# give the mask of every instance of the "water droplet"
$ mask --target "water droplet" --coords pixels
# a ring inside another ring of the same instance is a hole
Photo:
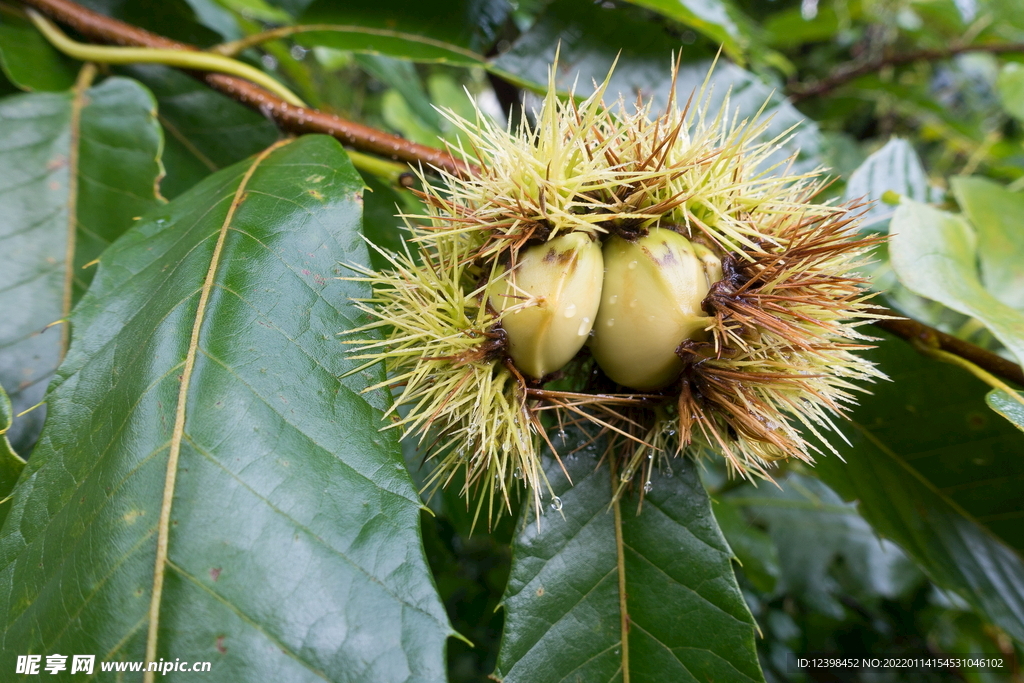
[[[582,320],[577,332],[579,336],[584,336],[588,334],[590,330],[590,325],[591,321],[589,317],[584,317]]]
[[[631,480],[634,474],[633,470],[627,467],[620,475],[620,481],[627,482]]]
[[[651,481],[647,481],[644,485],[643,489],[645,493],[649,493],[653,489],[653,485]]]
[[[632,308],[636,308],[637,304],[637,299],[632,299],[629,303],[629,307]]]
[[[566,306],[563,313],[566,318],[572,318],[576,315],[577,307],[574,303],[571,303]]]
[[[649,448],[647,457],[649,460],[653,460],[655,453],[654,449],[650,449]]]
[[[609,298],[608,303],[613,305],[617,302],[618,298],[618,295],[611,295]]]
[[[557,496],[552,498],[550,506],[553,510],[557,512],[562,510],[563,506],[561,499]]]
[[[297,61],[303,60],[308,52],[307,48],[297,45],[293,45],[290,51],[291,57]]]
[[[615,320],[612,318],[610,318],[607,322],[607,326],[609,327],[614,326]]]
[[[670,465],[665,471],[664,473],[663,473],[666,478],[671,478],[674,476],[674,472],[671,467]]]
[[[636,269],[638,263],[635,259],[628,264],[628,269],[632,270]]]
[[[518,467],[517,467],[514,472],[513,474],[514,478],[518,479],[522,479],[524,475],[522,469]]]
[[[557,436],[564,444],[567,440],[567,433],[564,429],[561,429],[557,432]]]

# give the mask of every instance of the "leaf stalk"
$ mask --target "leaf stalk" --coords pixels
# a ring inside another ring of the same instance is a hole
[[[193,70],[214,72],[237,76],[258,84],[290,104],[299,107],[305,107],[304,102],[282,84],[264,72],[232,58],[200,51],[162,48],[98,46],[76,42],[63,33],[54,23],[32,8],[27,10],[28,18],[50,43],[61,52],[73,58],[88,62],[118,65],[122,64],[153,63]]]

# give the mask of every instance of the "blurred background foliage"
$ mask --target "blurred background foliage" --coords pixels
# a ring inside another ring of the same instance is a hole
[[[615,85],[628,97],[662,95],[672,51],[684,61],[684,95],[721,48],[730,64],[718,64],[718,97],[730,87],[741,107],[771,98],[768,110],[782,131],[806,118],[797,135],[802,164],[829,167],[836,180],[826,191],[837,199],[874,199],[864,230],[887,232],[900,198],[930,204],[977,225],[982,284],[999,300],[1020,313],[1024,304],[1024,212],[1017,193],[1024,183],[1024,4],[1018,0],[588,0],[389,0],[377,3],[328,0],[86,0],[85,5],[167,35],[202,45],[238,40],[239,57],[277,76],[311,105],[426,144],[459,143],[443,111],[474,117],[473,100],[484,115],[516,125],[524,99],[528,113],[545,81],[544,68],[560,42],[559,85],[568,88],[579,71],[581,92],[619,56]],[[798,464],[783,470],[776,486],[728,480],[716,462],[706,462],[702,473],[720,525],[736,555],[739,584],[760,629],[759,654],[768,681],[1022,681],[1019,669],[907,672],[897,670],[793,673],[786,660],[795,655],[988,653],[1019,660],[1020,646],[957,595],[933,582],[934,575],[860,516],[863,510],[826,484],[836,480]],[[421,519],[428,556],[454,628],[476,645],[451,640],[448,663],[453,682],[483,681],[494,669],[504,616],[499,606],[508,576],[516,516],[507,514],[492,530],[473,528],[473,516],[452,489],[432,496]],[[121,69],[154,91],[165,136],[163,196],[173,198],[213,171],[262,149],[279,134],[267,120],[170,69],[152,66]],[[980,313],[933,292],[908,287],[882,248],[870,276],[886,303],[902,313],[1012,358],[1012,344]],[[77,65],[52,51],[16,12],[0,12],[0,92],[64,90],[72,83]],[[416,210],[413,195],[367,175],[366,230],[376,242],[396,248],[400,240],[395,208]],[[964,384],[974,407],[960,412],[991,444],[1012,436],[1013,428],[981,404],[983,385]],[[415,444],[406,444],[413,477],[425,476]],[[16,448],[28,453],[32,435],[12,433]],[[1008,224],[985,241],[985,227],[1000,219]],[[1008,477],[1003,495],[1016,498],[1019,480]],[[288,30],[290,26],[331,24],[336,30]],[[1021,459],[1019,437],[1002,457]],[[1005,542],[1017,532],[991,527]],[[279,28],[265,40],[245,40]]]

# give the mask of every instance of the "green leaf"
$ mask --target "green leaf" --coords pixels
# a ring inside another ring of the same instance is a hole
[[[1014,62],[1004,64],[997,81],[998,93],[1004,109],[1007,113],[1020,120],[1024,120],[1024,65]]]
[[[982,399],[987,386],[962,369],[934,361],[913,351],[909,345],[886,335],[879,348],[867,354],[893,381],[876,384],[853,413],[851,425],[844,429],[851,445],[835,444],[846,463],[833,456],[821,456],[812,471],[846,500],[856,500],[861,514],[879,534],[901,546],[937,585],[961,595],[972,606],[1019,641],[1024,642],[1024,562],[1019,555],[1024,548],[1024,504],[1019,493],[1024,482],[1024,435],[988,410]]]
[[[770,593],[774,590],[780,575],[779,559],[777,550],[768,534],[748,521],[744,516],[739,505],[727,498],[714,500],[713,510],[718,524],[745,576],[758,591]]]
[[[924,203],[941,201],[942,191],[931,185],[916,152],[908,141],[894,137],[880,149],[870,155],[849,177],[844,195],[844,202],[861,199],[874,202],[864,217],[862,228],[884,230],[896,209],[883,201],[883,197],[890,192]]]
[[[2,68],[0,68],[0,97],[5,97],[9,95],[16,94],[20,91],[7,77],[4,73]]]
[[[1007,392],[998,389],[994,389],[986,394],[986,402],[989,407],[1004,417],[1024,432],[1024,405],[1019,401],[1010,396]],[[1024,392],[1017,391],[1017,394],[1024,399]]]
[[[901,282],[913,292],[941,303],[956,311],[979,319],[1020,361],[1024,361],[1024,314],[1004,304],[983,287],[977,273],[977,239],[971,227],[963,218],[905,198],[896,211],[890,226],[889,251],[892,265]]]
[[[735,59],[743,59],[743,49],[749,41],[734,17],[734,11],[731,4],[722,0],[627,0],[632,3],[655,11],[701,32],[713,41],[722,45],[725,51]]]
[[[193,11],[197,20],[204,26],[218,33],[227,41],[243,38],[243,32],[235,15],[228,10],[215,0],[186,0]]]
[[[357,54],[356,61],[360,67],[376,79],[396,90],[423,124],[439,129],[440,119],[427,94],[413,64],[407,61],[371,54]]]
[[[247,18],[263,22],[278,23],[290,23],[290,15],[286,12],[267,3],[263,0],[218,0],[219,4],[236,12]]]
[[[614,61],[618,60],[608,90],[609,102],[621,93],[629,103],[640,93],[654,101],[654,108],[663,107],[671,86],[672,55],[680,49],[679,40],[635,11],[602,9],[588,0],[555,0],[529,30],[514,43],[511,49],[492,62],[491,69],[509,80],[534,89],[545,89],[548,81],[548,70],[558,50],[559,59],[555,85],[566,92],[576,83],[581,94],[589,93],[592,81],[603,82]],[[740,118],[754,116],[767,101],[763,117],[771,117],[768,135],[779,135],[796,126],[800,126],[772,160],[780,161],[799,151],[800,156],[795,168],[808,171],[816,167],[821,145],[818,132],[787,100],[753,74],[730,63],[720,62],[711,77],[713,91],[709,93],[710,111],[716,111],[728,95],[731,109],[739,112]],[[711,66],[711,56],[691,49],[679,73],[677,90],[683,103],[692,91],[700,88]]]
[[[159,123],[164,131],[165,146],[162,158],[166,173],[160,184],[161,193],[168,198],[177,197],[211,173],[231,165],[261,151],[279,138],[279,132],[274,124],[256,112],[213,90],[177,70],[161,66],[149,65],[128,68],[126,72],[146,85],[157,99]]]
[[[762,681],[754,643],[754,622],[740,593],[731,566],[732,553],[719,530],[693,463],[688,460],[674,461],[675,477],[658,476],[638,516],[635,497],[626,495],[621,504],[621,545],[617,540],[618,514],[609,509],[613,486],[607,465],[599,467],[592,447],[564,460],[574,485],[570,486],[557,463],[550,462],[546,473],[562,503],[561,514],[546,509],[539,527],[524,513],[514,542],[511,574],[503,601],[506,612],[505,627],[495,676],[507,683],[561,681],[619,681],[627,661],[632,680],[679,683],[686,681]],[[623,648],[624,623],[628,624],[627,649]],[[621,619],[623,603],[629,618]]]
[[[977,249],[982,278],[986,289],[1004,304],[1024,312],[1024,270],[1021,266],[1021,259],[1024,254],[1024,194],[1009,191],[991,180],[979,177],[960,177],[951,178],[952,189],[959,205],[975,229],[978,239]]]
[[[69,89],[74,84],[77,67],[74,61],[65,57],[51,46],[29,21],[0,12],[0,67],[5,75],[21,89],[31,91],[61,91]]]
[[[299,16],[314,0],[267,0],[268,4],[282,9],[294,17]]]
[[[367,191],[363,196],[364,201],[363,214],[363,231],[367,238],[378,247],[398,254],[404,250],[404,237],[405,223],[397,214],[410,211],[408,205],[403,206],[408,197],[402,197],[398,191],[374,176],[367,174],[363,176]],[[390,262],[376,250],[371,250],[369,256],[371,265],[376,269],[385,269],[391,266]]]
[[[337,3],[330,0],[317,0],[301,16],[299,24],[323,29],[297,34],[296,41],[304,45],[389,55],[414,61],[447,63],[467,66],[480,65],[485,61],[483,55],[494,41],[499,28],[507,16],[509,5],[502,0],[450,0],[443,2],[423,2],[419,0],[396,0],[386,3]]]
[[[78,3],[98,12],[146,29],[172,39],[206,48],[221,41],[221,35],[199,23],[195,13],[186,0],[78,0]]]
[[[13,422],[14,415],[12,405],[5,391],[0,386],[0,528],[11,507],[9,497],[25,465],[25,461],[14,451],[7,437],[7,433]]]
[[[273,147],[253,160],[225,169],[136,225],[104,254],[96,280],[72,316],[74,340],[51,391],[48,425],[19,483],[0,541],[0,628],[5,635],[0,668],[10,671],[16,653],[89,652],[104,660],[141,660],[147,657],[213,662],[212,681],[434,681],[444,679],[444,641],[451,632],[429,573],[419,536],[419,504],[393,432],[379,433],[386,396],[359,391],[384,377],[379,367],[339,380],[353,367],[336,336],[359,323],[351,298],[369,295],[363,284],[336,279],[345,262],[366,264],[368,254],[359,233],[361,181],[335,139],[309,135]]]
[[[820,481],[793,472],[778,480],[778,485],[746,486],[731,493],[727,499],[734,505],[744,505],[753,519],[768,528],[781,567],[779,592],[795,594],[817,612],[842,620],[845,610],[839,600],[841,588],[829,573],[835,562],[842,562],[851,580],[849,588],[859,597],[878,596],[896,599],[920,580],[921,575],[903,552],[891,541],[879,539],[868,524],[857,513],[855,505],[847,503]]]
[[[766,41],[773,47],[781,49],[788,49],[811,43],[828,41],[833,39],[840,27],[841,22],[834,7],[819,2],[816,15],[812,18],[805,18],[799,6],[773,13],[763,24]],[[846,5],[842,8],[858,18],[861,13],[859,7]]]
[[[152,97],[141,85],[123,78],[112,78],[95,87],[66,93],[38,93],[11,97],[0,102],[0,245],[6,263],[0,270],[0,286],[6,309],[0,320],[0,384],[7,389],[17,414],[38,403],[67,346],[67,325],[48,326],[67,317],[73,302],[81,296],[96,270],[86,266],[145,212],[159,204],[155,186],[161,172],[159,161],[161,138]],[[45,411],[42,407],[16,420],[10,434],[17,451],[28,454],[40,428]]]

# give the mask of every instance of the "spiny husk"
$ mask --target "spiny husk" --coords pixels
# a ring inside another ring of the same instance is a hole
[[[498,325],[501,317],[491,307],[479,305],[501,286],[501,278],[484,278],[484,285],[474,286],[481,276],[465,259],[472,242],[460,234],[418,245],[419,262],[410,254],[385,254],[392,267],[385,274],[351,265],[358,275],[347,279],[370,283],[374,295],[356,303],[373,321],[347,333],[361,337],[345,341],[356,346],[351,358],[367,360],[354,373],[383,360],[389,379],[367,388],[366,392],[388,387],[402,387],[401,399],[385,413],[393,418],[386,428],[401,428],[403,438],[415,435],[428,450],[442,454],[427,485],[447,485],[461,467],[465,470],[464,494],[485,485],[489,491],[486,501],[489,519],[497,509],[510,507],[514,480],[523,479],[534,494],[536,506],[540,505],[540,492],[546,483],[537,452],[539,423],[528,408],[523,380],[503,359],[504,334]],[[399,404],[410,406],[403,418],[397,411]],[[375,330],[382,334],[379,339],[368,339]],[[505,313],[517,311],[513,305]]]
[[[811,463],[818,448],[804,438],[807,433],[835,453],[824,432],[839,432],[835,422],[855,401],[859,383],[883,379],[884,375],[854,351],[870,348],[871,338],[856,329],[878,317],[863,290],[864,281],[855,275],[878,238],[855,236],[856,207],[833,207],[827,216],[790,216],[780,220],[775,237],[780,246],[727,255],[724,260],[725,277],[712,287],[702,306],[714,319],[708,329],[713,340],[683,342],[677,351],[685,366],[673,390],[642,397],[655,405],[656,420],[639,420],[629,411],[619,423],[626,437],[641,445],[660,438],[652,453],[668,447],[680,453],[685,449],[696,455],[721,453],[733,475],[769,477],[771,465],[791,456]],[[652,464],[641,459],[636,451],[622,468],[625,473],[639,472],[649,482]]]
[[[442,172],[439,187],[424,181],[425,215],[405,217],[423,224],[411,234],[421,256],[392,255],[388,272],[359,271],[375,292],[360,305],[375,320],[354,333],[383,332],[383,339],[357,339],[359,359],[387,364],[390,385],[404,387],[398,401],[410,408],[395,424],[437,453],[436,484],[450,481],[457,468],[466,469],[465,493],[482,486],[490,513],[507,506],[515,478],[523,477],[539,509],[543,474],[538,453],[542,441],[554,452],[540,417],[548,410],[558,424],[590,425],[611,438],[623,477],[641,474],[649,484],[652,467],[669,455],[720,453],[735,475],[768,477],[774,462],[791,457],[810,461],[815,450],[803,434],[822,436],[853,401],[857,383],[883,376],[855,352],[871,340],[857,329],[876,317],[856,273],[874,241],[856,236],[857,207],[813,203],[825,181],[816,173],[789,173],[791,159],[771,167],[768,162],[786,136],[764,141],[766,122],[732,117],[728,103],[711,113],[707,87],[680,108],[673,91],[665,111],[657,114],[640,101],[631,112],[621,100],[611,109],[602,104],[608,78],[584,101],[557,98],[552,80],[535,121],[515,129],[498,127],[478,111],[475,122],[445,112],[464,136],[454,151],[480,169],[470,178]],[[485,302],[504,288],[500,280],[517,267],[520,250],[574,232],[636,240],[653,228],[671,229],[690,239],[703,263],[722,264],[721,276],[700,304],[709,322],[700,335],[679,340],[680,374],[670,386],[646,392],[614,385],[583,353],[569,364],[571,390],[554,391],[539,378],[524,377],[511,360],[500,320],[518,307],[499,312]]]
[[[638,102],[631,113],[622,98],[610,109],[602,101],[612,73],[587,99],[577,103],[572,94],[564,101],[557,96],[552,73],[548,92],[532,125],[526,118],[517,130],[499,127],[478,110],[475,121],[467,120],[450,111],[442,112],[464,136],[453,152],[475,165],[480,171],[469,177],[439,171],[444,188],[432,187],[425,177],[423,198],[429,213],[406,217],[425,222],[432,232],[474,232],[480,245],[476,256],[491,260],[509,252],[514,263],[517,251],[530,241],[545,240],[572,230],[604,235],[610,231],[641,232],[652,226],[679,226],[689,237],[702,236],[725,252],[753,249],[774,239],[770,224],[776,215],[817,210],[800,199],[823,186],[818,173],[793,174],[785,171],[791,159],[771,165],[768,161],[791,132],[764,141],[768,120],[730,118],[729,97],[712,117],[709,107],[711,90],[706,81],[696,99],[679,108],[673,85],[665,111],[652,117],[651,105]]]

